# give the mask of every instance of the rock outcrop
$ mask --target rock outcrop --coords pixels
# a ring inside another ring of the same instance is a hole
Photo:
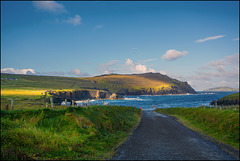
[[[66,99],[69,101],[73,100],[77,100],[94,99],[120,99],[123,97],[116,95],[118,94],[111,94],[110,92],[102,90],[82,90],[64,91],[60,91],[50,90],[45,92],[46,95],[50,95],[53,96],[53,99],[55,103],[60,103]]]
[[[50,90],[52,91],[47,91],[44,93],[53,96],[54,102],[59,103],[65,100],[66,98],[68,101],[72,100],[76,100],[93,99],[105,99],[110,97],[111,95],[111,93],[107,91],[99,90],[83,90],[65,91],[58,91]]]

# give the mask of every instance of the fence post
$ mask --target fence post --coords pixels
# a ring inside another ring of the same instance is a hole
[[[65,108],[67,108],[67,99],[65,99]]]
[[[51,97],[50,100],[52,108],[53,110],[54,108],[54,106],[53,97]]]
[[[104,102],[103,100],[103,104],[104,106]]]
[[[215,104],[215,108],[217,109],[217,101]]]
[[[193,107],[194,109],[194,106]]]
[[[72,107],[74,107],[74,100],[72,100]]]
[[[49,102],[46,102],[46,108],[48,108],[49,104]]]
[[[89,108],[89,98],[87,101],[87,105]]]
[[[12,98],[11,101],[11,109],[14,110],[14,98]]]

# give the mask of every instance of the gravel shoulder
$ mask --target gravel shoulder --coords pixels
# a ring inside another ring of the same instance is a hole
[[[126,142],[117,149],[115,154],[112,159],[115,160],[238,160],[227,153],[223,151],[220,147],[205,139],[195,132],[187,128],[177,121],[172,117],[151,111],[143,111],[141,120],[139,125]]]

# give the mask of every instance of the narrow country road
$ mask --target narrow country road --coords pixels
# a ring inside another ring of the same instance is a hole
[[[151,111],[143,111],[141,121],[139,125],[127,141],[117,149],[115,156],[111,159],[116,160],[237,160],[221,150],[218,146],[202,138],[198,134],[187,128],[170,117],[162,114]]]

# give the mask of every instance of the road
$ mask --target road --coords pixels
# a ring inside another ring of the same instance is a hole
[[[229,155],[229,154],[223,151],[216,145],[207,140],[203,139],[200,135],[193,131],[187,128],[175,120],[173,117],[154,112],[155,111],[143,111],[141,120],[139,125],[127,141],[117,149],[115,156],[113,156],[112,160],[237,160]]]

